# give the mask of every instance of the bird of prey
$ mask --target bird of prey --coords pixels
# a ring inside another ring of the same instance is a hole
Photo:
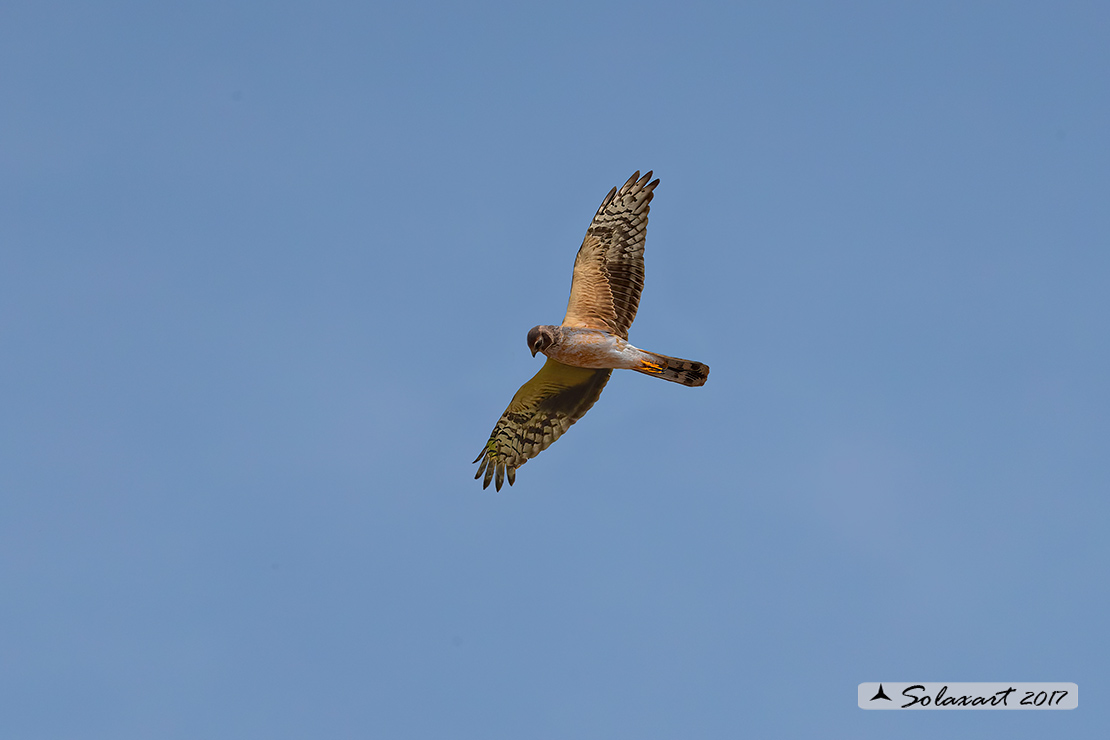
[[[493,480],[499,492],[506,477],[512,486],[517,468],[549,446],[594,405],[614,369],[629,369],[690,387],[704,385],[710,369],[704,364],[640,350],[626,340],[637,310],[644,279],[644,249],[649,207],[659,180],[650,181],[652,171],[641,177],[637,170],[620,189],[612,188],[601,204],[590,225],[575,260],[567,312],[561,326],[539,325],[528,331],[527,342],[533,356],[540,351],[548,358],[537,374],[519,389],[493,430],[475,463],[482,461],[474,479],[484,476],[483,489]]]

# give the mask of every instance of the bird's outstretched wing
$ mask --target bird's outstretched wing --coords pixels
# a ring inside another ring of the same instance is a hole
[[[483,489],[493,480],[499,492],[507,473],[509,484],[514,484],[516,469],[548,447],[589,410],[598,398],[612,372],[608,369],[588,369],[569,366],[548,358],[537,374],[520,388],[495,426],[489,439],[475,462],[482,461],[474,479],[484,476]]]
[[[629,329],[635,317],[644,282],[644,262],[643,257],[650,202],[659,180],[649,182],[652,175],[650,171],[641,178],[638,171],[619,189],[613,188],[605,198],[588,229],[575,261],[568,308],[562,326],[605,330],[627,340]]]

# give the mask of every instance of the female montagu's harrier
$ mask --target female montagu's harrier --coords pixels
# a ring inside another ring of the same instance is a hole
[[[561,326],[536,326],[528,332],[527,343],[533,355],[541,351],[549,358],[537,374],[520,388],[497,424],[477,460],[482,462],[474,478],[484,477],[483,489],[494,479],[499,491],[506,476],[512,486],[516,469],[548,447],[594,405],[614,369],[629,369],[692,387],[705,384],[710,368],[702,363],[642,351],[627,342],[628,332],[636,314],[644,278],[644,247],[650,202],[659,180],[650,181],[651,171],[641,178],[638,171],[619,189],[613,188],[599,207],[576,257],[568,309]]]

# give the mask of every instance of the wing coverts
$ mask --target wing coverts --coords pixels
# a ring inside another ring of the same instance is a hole
[[[548,358],[540,371],[520,388],[495,426],[488,441],[474,462],[482,461],[474,479],[484,476],[483,489],[494,480],[496,491],[501,489],[506,475],[511,486],[515,481],[515,470],[555,441],[594,405],[611,374],[612,370],[576,368]]]

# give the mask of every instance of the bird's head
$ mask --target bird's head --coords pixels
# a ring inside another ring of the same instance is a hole
[[[528,333],[527,340],[528,346],[531,351],[533,358],[539,352],[544,351],[555,343],[555,338],[554,327],[541,325],[532,328]]]

